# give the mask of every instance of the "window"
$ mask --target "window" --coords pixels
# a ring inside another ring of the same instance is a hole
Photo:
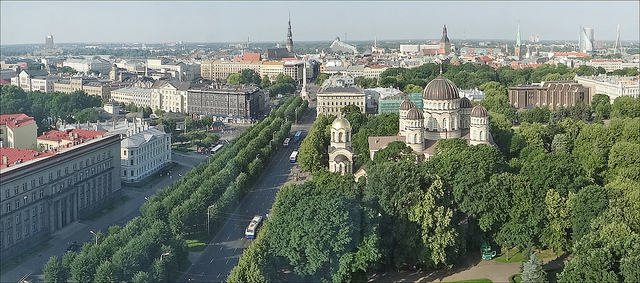
[[[41,175],[39,178],[39,185],[42,185],[43,183],[43,178]]]
[[[19,189],[18,186],[15,186],[14,189],[14,195],[17,195],[19,193]]]
[[[23,198],[23,203],[25,206],[28,202],[28,197],[25,195]]]
[[[6,211],[8,214],[11,210],[11,203],[7,203],[6,206]]]
[[[10,191],[11,190],[7,189],[5,191],[5,198],[9,198],[10,196]]]
[[[61,175],[61,171],[59,168],[57,171],[57,177],[60,177]]]
[[[36,208],[32,208],[32,216],[35,217],[36,215]]]
[[[49,180],[50,182],[53,178],[53,173],[49,173]]]
[[[40,198],[43,198],[44,196],[44,192],[41,188],[40,193]]]
[[[20,201],[18,200],[15,201],[16,209],[18,209],[20,205]]]
[[[32,188],[35,187],[35,179],[31,180],[31,186]]]
[[[26,182],[24,183],[23,184],[22,186],[23,192],[26,192],[27,188],[27,183]]]

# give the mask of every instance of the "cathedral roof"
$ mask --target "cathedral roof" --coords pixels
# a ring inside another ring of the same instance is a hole
[[[459,98],[459,94],[457,86],[451,81],[441,74],[433,80],[428,83],[425,88],[423,94],[423,99],[432,100],[446,100],[457,99]]]
[[[424,119],[424,117],[422,111],[417,108],[413,107],[407,114],[407,119],[412,120],[420,120]]]
[[[486,109],[486,108],[481,105],[478,105],[474,107],[473,108],[470,115],[472,117],[488,117],[488,113]]]
[[[350,129],[351,127],[349,121],[345,118],[341,117],[337,117],[333,122],[331,128],[332,126],[332,129],[340,130],[341,129]]]
[[[463,97],[459,100],[460,106],[460,108],[472,108],[472,105],[470,101],[467,97]]]
[[[399,111],[400,110],[411,110],[409,109],[414,108],[417,106],[412,101],[407,98],[405,98],[400,105]]]

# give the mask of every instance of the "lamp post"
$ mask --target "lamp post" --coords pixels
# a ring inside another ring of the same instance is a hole
[[[163,256],[169,255],[171,253],[169,252],[165,252],[167,253],[162,253],[160,257],[160,261],[164,260],[163,259]]]
[[[210,209],[216,205],[210,205],[209,207],[208,205],[207,212],[207,234],[209,234],[210,226]]]
[[[277,131],[274,131],[272,135],[272,140],[270,142],[270,146],[272,143],[275,139],[275,135]]]
[[[98,243],[98,237],[96,233],[94,231],[90,230],[89,232],[94,235],[95,241],[96,246]]]

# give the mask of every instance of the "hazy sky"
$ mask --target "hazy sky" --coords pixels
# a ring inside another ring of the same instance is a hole
[[[294,41],[330,41],[347,33],[347,40],[372,40],[377,36],[378,40],[419,39],[437,39],[441,37],[443,24],[447,25],[450,39],[515,39],[518,21],[521,27],[522,40],[527,41],[532,33],[539,36],[540,40],[559,40],[578,41],[579,26],[594,28],[596,40],[615,40],[617,23],[621,25],[621,39],[639,41],[639,1],[606,2],[602,1],[573,1],[565,2],[543,1],[534,2],[510,1],[483,2],[479,1],[436,1],[432,2],[420,1],[391,2],[383,1],[318,1],[314,2],[280,1],[225,2],[195,1],[190,2],[164,1],[143,1],[133,2],[111,1],[23,2],[1,0],[0,5],[1,15],[0,44],[43,43],[46,34],[52,34],[56,43],[101,42],[171,42],[175,41],[194,42],[245,42],[248,36],[252,42],[273,41],[284,41],[286,37],[287,18],[290,11]]]

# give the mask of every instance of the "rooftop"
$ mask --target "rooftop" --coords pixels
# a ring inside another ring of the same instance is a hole
[[[42,135],[37,138],[38,140],[59,141],[75,141],[79,140],[79,143],[98,138],[103,136],[107,131],[96,131],[80,129],[71,129],[66,131],[53,130],[46,132]]]
[[[0,150],[2,157],[2,161],[0,164],[0,169],[4,169],[13,165],[15,165],[35,159],[43,157],[55,155],[54,153],[46,152],[41,152],[33,150],[25,149],[18,149],[14,148],[2,147]]]
[[[8,114],[0,115],[0,125],[4,125],[9,128],[12,129],[16,128],[33,123],[35,123],[35,122],[34,118],[26,115],[27,114],[21,113],[17,113],[15,114]]]

